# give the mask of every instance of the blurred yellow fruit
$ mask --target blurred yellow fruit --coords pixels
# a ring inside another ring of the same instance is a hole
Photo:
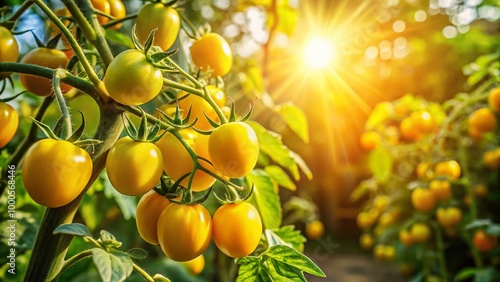
[[[306,227],[305,232],[308,239],[312,240],[316,240],[323,236],[324,232],[324,226],[322,222],[318,220],[314,220],[306,225]]]

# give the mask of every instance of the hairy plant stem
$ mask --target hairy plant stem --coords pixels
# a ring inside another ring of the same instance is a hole
[[[110,148],[118,138],[123,128],[123,126],[120,116],[122,111],[117,109],[113,104],[102,104],[100,107],[101,117],[97,131],[94,138],[103,141],[102,143],[88,148],[87,149],[93,160],[93,172],[90,180],[80,195],[73,201],[67,205],[59,208],[46,208],[36,239],[24,281],[50,281],[56,278],[62,268],[64,262],[64,258],[71,242],[72,236],[64,234],[53,234],[53,232],[59,225],[72,222],[73,218],[84,195],[99,175],[105,166],[107,154]]]
[[[66,73],[65,69],[55,69],[53,79],[54,90],[54,94],[60,110],[61,112],[61,119],[63,119],[63,127],[64,129],[61,133],[61,138],[66,140],[68,138],[72,135],[72,129],[71,116],[62,92],[61,90],[60,83],[61,78],[65,77]]]

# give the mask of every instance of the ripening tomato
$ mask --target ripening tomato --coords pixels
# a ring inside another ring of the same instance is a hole
[[[199,256],[192,260],[186,261],[188,262],[183,262],[188,271],[194,275],[199,275],[203,270],[205,266],[205,260],[203,255],[199,255]]]
[[[451,189],[451,185],[449,181],[447,180],[442,180],[434,179],[436,180],[432,180],[429,184],[429,188],[433,193],[436,200],[446,200],[450,198],[451,198],[452,193]]]
[[[389,261],[393,260],[396,254],[395,248],[393,246],[387,245],[382,245],[378,244],[380,245],[375,246],[374,250],[374,254],[377,260]]]
[[[160,149],[164,157],[163,162],[163,171],[175,181],[192,172],[194,165],[192,158],[179,140],[171,133],[166,133],[157,143],[157,145]],[[197,155],[205,159],[210,160],[208,153],[208,138],[191,130],[181,130],[179,133],[181,134],[186,142]],[[191,189],[194,191],[202,191],[207,189],[214,184],[215,178],[203,171],[197,170],[194,175],[191,185]],[[203,159],[199,158],[198,160],[199,164],[215,173],[215,169]],[[185,187],[188,187],[190,175],[182,180],[180,184]]]
[[[481,140],[484,134],[484,132],[483,132],[478,129],[474,127],[468,127],[468,134],[472,141],[477,142]]]
[[[374,224],[377,219],[379,214],[377,210],[375,209],[371,209],[369,210],[360,212],[357,217],[357,225],[362,229],[366,229],[370,227]]]
[[[371,131],[369,132],[365,132],[361,135],[360,140],[360,144],[362,149],[366,151],[370,151],[376,148],[380,145],[381,141],[381,137],[380,136],[377,132]]]
[[[158,238],[160,246],[165,255],[172,260],[182,262],[194,259],[203,253],[209,245],[212,231],[212,223],[209,212],[201,204],[191,205],[185,205],[170,203],[162,212],[158,220]],[[224,222],[225,227],[234,226],[240,219],[230,223]],[[230,240],[238,241],[233,238]]]
[[[495,170],[499,168],[500,166],[500,147],[495,149],[487,151],[483,154],[483,159],[484,165],[488,168],[492,170]]]
[[[194,122],[197,117],[197,121],[194,126],[197,129],[206,131],[212,129],[212,126],[206,117],[207,116],[214,121],[219,122],[219,119],[214,109],[210,105],[207,101],[205,101],[202,97],[190,94],[178,101],[179,108],[182,110],[182,117],[185,118],[191,108],[190,117],[188,123]]]
[[[92,173],[92,161],[90,155],[84,150],[67,141],[61,140],[43,139],[33,144],[28,150],[25,155],[22,167],[22,181],[27,192],[34,201],[41,205],[51,208],[55,208],[63,206],[71,202],[82,192],[89,181]]]
[[[476,230],[473,236],[473,242],[476,248],[482,252],[486,252],[491,250],[495,248],[497,244],[497,237],[492,235],[487,234],[484,230],[480,229]]]
[[[220,107],[224,107],[227,98],[225,94],[221,89],[217,87],[212,85],[208,85],[207,88],[209,94],[216,104]]]
[[[232,52],[230,46],[224,38],[218,34],[214,33],[207,33],[193,43],[193,44],[190,48],[191,57],[196,67],[201,69],[204,71],[211,71],[211,77],[223,76],[229,72],[231,68],[233,60]]]
[[[126,15],[126,8],[122,1],[120,0],[108,0],[108,1],[110,5],[110,15],[114,17],[116,19],[121,19],[125,17]],[[124,23],[120,23],[114,25],[109,28],[113,29],[119,29],[123,24]]]
[[[386,211],[388,212],[385,212],[379,217],[378,224],[383,227],[388,227],[396,223],[397,219],[398,219],[396,213],[395,213],[391,211]]]
[[[411,195],[411,201],[414,208],[419,211],[426,212],[432,210],[436,205],[436,200],[434,195],[432,191],[428,189],[421,188],[418,188],[414,189]]]
[[[64,68],[68,65],[69,60],[64,52],[60,50],[46,48],[44,47],[39,47],[30,51],[22,58],[21,63],[32,64],[54,69],[62,67]],[[52,94],[53,85],[52,80],[42,77],[21,73],[20,76],[20,81],[27,90],[39,96],[48,96]],[[60,84],[62,93],[66,93],[73,88],[66,84],[62,83]]]
[[[163,83],[163,77],[161,71],[155,68],[147,59],[145,54],[138,50],[134,49],[130,49],[123,52],[116,56],[109,66],[105,74],[104,81],[107,90],[111,98],[122,104],[130,106],[141,105],[153,99],[161,91]]]
[[[307,238],[311,240],[316,240],[322,237],[324,233],[324,226],[322,222],[318,220],[314,220],[306,225],[305,233]]]
[[[437,210],[436,217],[439,224],[444,227],[447,228],[455,227],[461,220],[462,218],[462,212],[459,208],[455,207],[447,207],[445,208],[440,208]]]
[[[92,5],[94,8],[95,9],[105,14],[110,14],[111,9],[110,2],[109,4],[108,0],[91,0]],[[109,18],[101,15],[97,15],[97,18],[99,22],[101,25],[107,23],[109,20]]]
[[[372,248],[374,243],[374,240],[371,234],[366,233],[361,235],[359,240],[360,244],[360,245],[363,249],[368,250]]]
[[[401,137],[406,141],[410,142],[419,140],[423,137],[422,136],[421,132],[417,129],[413,121],[410,117],[407,117],[402,120],[399,127]]]
[[[380,212],[382,212],[386,210],[390,203],[390,198],[386,195],[379,195],[374,198],[373,203],[374,208],[375,208]]]
[[[18,58],[19,54],[19,47],[17,41],[13,35],[10,30],[0,25],[0,62],[16,62]],[[10,75],[10,72],[2,72],[0,75],[0,80],[1,80]]]
[[[221,125],[214,130],[209,137],[208,150],[213,166],[221,173],[225,176],[232,178],[238,178],[247,175],[255,167],[259,153],[259,143],[255,131],[247,124],[243,122],[232,122]]]
[[[139,10],[136,21],[136,34],[140,42],[144,43],[153,29],[157,29],[154,36],[154,40],[153,44],[159,46],[164,50],[169,49],[175,41],[178,35],[180,28],[180,18],[178,12],[173,8],[160,3],[148,3]]]
[[[421,179],[429,178],[433,178],[433,171],[429,168],[431,168],[431,164],[427,162],[422,162],[417,165],[416,172],[418,178]]]
[[[429,112],[425,111],[419,111],[417,112],[413,112],[410,117],[411,118],[414,125],[420,132],[426,134],[432,132],[435,128],[436,126],[434,120]]]
[[[451,180],[455,180],[459,178],[461,174],[461,168],[458,162],[454,160],[449,160],[451,161],[446,161],[437,163],[434,169],[434,173],[436,177],[441,176],[446,176],[450,178]]]
[[[431,235],[431,230],[429,226],[427,224],[423,223],[419,223],[417,222],[412,225],[410,229],[410,233],[413,241],[417,243],[422,243],[428,241]]]
[[[170,202],[165,196],[158,194],[155,190],[151,190],[143,195],[139,201],[137,205],[136,212],[136,225],[139,233],[141,237],[145,241],[151,244],[155,245],[159,245],[157,227],[158,219],[161,213],[170,203]]]
[[[159,181],[163,171],[163,160],[162,153],[158,147],[154,144],[149,142],[142,142],[136,141],[127,136],[120,139],[116,142],[110,150],[106,162],[106,171],[110,181],[114,188],[119,192],[125,195],[134,196],[142,195],[152,189]]]
[[[499,113],[500,113],[500,87],[495,87],[497,88],[492,89],[489,94],[488,97],[488,102],[489,106],[494,112]]]
[[[260,241],[262,230],[262,222],[259,214],[255,207],[246,202],[231,204],[226,204],[218,208],[213,217],[213,229],[212,234],[214,241],[219,249],[228,256],[234,258],[239,258],[244,257],[252,253],[257,247]]]
[[[477,110],[470,114],[468,122],[469,124],[469,128],[475,128],[482,132],[486,132],[493,131],[495,128],[497,124],[496,118],[492,110],[488,108],[482,108]]]
[[[2,148],[12,140],[15,135],[18,128],[19,120],[18,113],[13,107],[6,103],[0,102],[0,148]]]
[[[399,233],[399,239],[402,244],[408,247],[409,246],[413,245],[415,243],[413,239],[413,237],[410,231],[406,229],[401,229]]]

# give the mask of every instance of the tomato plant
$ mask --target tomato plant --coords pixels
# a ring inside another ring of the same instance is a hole
[[[83,190],[89,181],[91,176],[93,167],[91,159],[88,153],[82,149],[68,142],[63,140],[43,139],[33,144],[27,152],[24,158],[22,180],[24,186],[27,192],[34,201],[41,205],[52,208],[60,207],[66,205],[75,199]]]
[[[212,129],[212,126],[207,118],[207,117],[217,122],[220,121],[215,111],[206,100],[201,97],[191,94],[183,98],[178,102],[179,107],[183,112],[184,118],[190,111],[190,116],[188,122],[193,122],[197,120],[194,126],[196,129],[203,130],[208,130]]]
[[[483,230],[476,230],[473,235],[473,242],[476,248],[482,252],[486,252],[491,250],[496,247],[497,243],[497,237],[488,234]]]
[[[262,230],[262,222],[259,214],[255,208],[250,204],[245,202],[234,204],[227,204],[217,209],[213,217],[213,232],[212,234],[214,241],[219,249],[228,256],[234,258],[239,258],[247,256],[255,250],[260,241]],[[227,223],[231,221],[231,225]]]

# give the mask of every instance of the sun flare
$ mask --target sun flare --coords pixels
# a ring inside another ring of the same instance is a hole
[[[304,59],[306,63],[310,68],[317,69],[322,69],[327,67],[333,63],[335,55],[335,51],[333,45],[331,41],[325,38],[321,37],[316,37],[311,39],[307,45],[304,51]]]

